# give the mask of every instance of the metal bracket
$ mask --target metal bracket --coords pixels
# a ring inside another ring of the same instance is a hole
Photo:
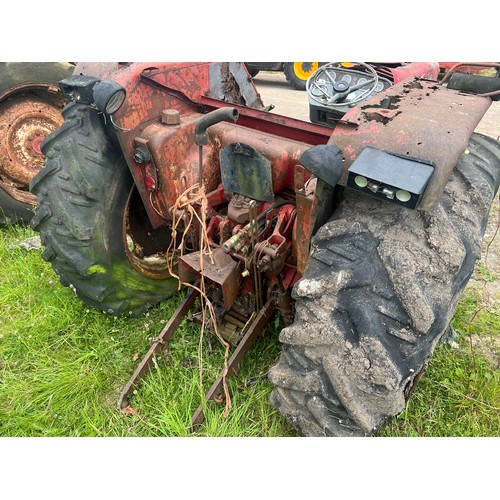
[[[293,249],[297,265],[297,273],[303,275],[307,261],[309,250],[309,239],[312,231],[314,203],[315,195],[306,192],[305,183],[305,168],[301,165],[297,164],[295,167],[294,178],[294,182],[296,201],[296,213],[295,236],[293,239],[295,248]]]
[[[191,430],[194,430],[204,422],[204,408],[207,402],[215,399],[223,393],[224,377],[229,377],[237,373],[240,364],[256,340],[262,333],[270,318],[275,306],[275,299],[271,297],[256,315],[238,344],[228,362],[225,374],[221,374],[215,381],[205,396],[205,402],[201,404],[193,415]],[[169,341],[193,305],[198,295],[196,289],[192,288],[174,313],[134,372],[122,391],[118,403],[118,409],[121,411],[129,406],[130,397],[134,394],[138,386],[152,367],[154,355]]]
[[[148,352],[138,366],[130,379],[125,386],[121,393],[118,403],[119,411],[129,406],[129,399],[138,386],[140,382],[150,370],[153,365],[153,358],[157,351],[161,349],[164,344],[170,340],[182,321],[186,316],[190,309],[193,305],[197,296],[195,289],[190,289],[187,295],[153,343]]]

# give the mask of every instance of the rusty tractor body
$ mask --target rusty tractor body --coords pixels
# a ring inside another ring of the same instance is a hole
[[[169,339],[198,298],[198,309],[211,319],[211,328],[234,349],[226,369],[207,394],[207,401],[223,394],[224,378],[235,372],[249,348],[264,331],[274,310],[280,312],[285,327],[279,338],[284,347],[280,361],[269,375],[276,387],[271,400],[302,435],[365,435],[376,431],[390,417],[400,412],[437,342],[447,328],[453,307],[473,264],[456,237],[461,257],[436,269],[449,288],[424,295],[418,283],[407,283],[422,263],[415,255],[419,250],[405,241],[397,256],[385,234],[410,231],[412,240],[432,241],[420,258],[438,262],[439,236],[428,235],[429,223],[441,227],[442,206],[457,166],[470,148],[490,148],[498,158],[497,143],[482,138],[471,147],[471,135],[491,103],[489,98],[449,89],[429,79],[407,78],[349,110],[334,129],[268,113],[245,68],[241,63],[78,63],[72,76],[59,83],[67,102],[64,125],[41,145],[48,161],[30,185],[40,205],[31,225],[41,233],[45,258],[86,303],[113,314],[137,314],[185,285],[189,292],[124,389],[118,403],[125,408],[160,347]],[[487,167],[491,179],[479,182],[485,206],[473,217],[472,225],[486,216],[499,179],[498,164]],[[197,425],[203,421],[203,402],[192,420]],[[480,240],[473,229],[466,229],[467,239]],[[424,283],[437,279],[422,273]],[[366,288],[370,295],[355,296]]]

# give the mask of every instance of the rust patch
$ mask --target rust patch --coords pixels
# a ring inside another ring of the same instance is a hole
[[[30,192],[18,189],[11,184],[4,182],[0,180],[0,187],[11,197],[23,203],[34,205],[36,202],[36,196]]]
[[[364,114],[367,121],[374,121],[379,123],[386,124],[396,116],[400,114],[400,110],[395,112],[391,110],[385,109],[382,109],[374,111],[368,111]]]
[[[18,188],[26,188],[33,176],[43,167],[44,159],[40,146],[44,138],[62,124],[63,120],[60,110],[62,106],[57,96],[50,102],[34,97],[31,93],[21,93],[10,97],[0,105],[0,175],[3,180]]]
[[[245,102],[241,94],[239,86],[236,81],[234,77],[229,69],[229,63],[225,62],[221,64],[221,70],[223,87],[223,93],[228,97],[228,101],[232,103],[244,105]]]
[[[421,81],[408,81],[394,86],[375,97],[366,101],[362,107],[354,108],[347,113],[334,131],[329,142],[337,145],[343,152],[345,160],[343,174],[339,184],[346,185],[349,167],[365,147],[369,146],[402,156],[417,158],[434,165],[435,171],[418,206],[421,210],[430,210],[438,203],[452,170],[467,146],[469,138],[491,103],[489,98],[465,94],[423,80]]]

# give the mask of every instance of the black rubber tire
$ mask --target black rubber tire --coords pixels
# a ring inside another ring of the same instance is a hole
[[[293,62],[285,62],[283,65],[283,71],[286,79],[289,85],[293,88],[297,90],[305,91],[306,89],[307,78],[305,79],[300,77],[295,71],[294,67],[295,63]],[[314,65],[317,69],[318,63],[314,63],[300,63],[307,65],[307,64]]]
[[[0,62],[0,96],[7,92],[9,97],[15,88],[27,84],[50,84],[57,85],[59,81],[71,75],[73,71],[74,66],[69,63],[57,62]],[[13,224],[28,225],[34,213],[34,205],[28,202],[17,200],[6,191],[0,187],[0,225],[11,225]]]
[[[0,95],[16,86],[27,83],[51,83],[57,85],[59,81],[71,75],[75,65],[63,62],[0,62]]]
[[[346,191],[342,205],[313,238],[311,253],[303,279],[295,285],[292,295],[295,299],[296,313],[294,323],[279,334],[284,349],[277,364],[270,371],[270,379],[276,386],[270,397],[272,404],[305,436],[363,436],[375,433],[387,420],[403,411],[412,388],[427,365],[437,343],[449,325],[461,294],[473,271],[476,259],[480,258],[480,247],[493,197],[498,188],[500,173],[500,143],[489,137],[473,134],[468,149],[455,168],[439,205],[430,212],[413,211],[352,191]]]
[[[16,224],[23,226],[27,226],[34,215],[34,206],[20,201],[14,198],[0,186],[0,226],[4,226]]]
[[[153,279],[138,272],[129,261],[125,250],[123,230],[123,218],[129,194],[133,185],[132,177],[121,152],[106,133],[98,111],[87,106],[71,104],[63,110],[64,124],[46,138],[42,145],[42,150],[46,157],[45,167],[31,180],[30,188],[37,196],[38,208],[31,222],[32,228],[39,232],[44,247],[43,258],[52,264],[63,285],[70,287],[81,300],[93,307],[115,315],[124,314],[139,315],[152,305],[170,296],[177,291],[177,279]]]

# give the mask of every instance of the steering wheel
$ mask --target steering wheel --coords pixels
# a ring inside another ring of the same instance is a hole
[[[356,62],[351,64],[361,66],[367,69],[371,78],[362,82],[351,86],[347,81],[341,80],[335,80],[330,71],[334,69],[339,70],[339,62],[332,62],[322,66],[307,80],[306,89],[308,94],[311,99],[322,105],[327,105],[333,107],[342,107],[355,104],[369,97],[374,91],[378,83],[379,79],[375,69],[369,64],[362,62]],[[366,90],[358,95],[352,100],[347,102],[341,102],[350,94],[366,87]],[[321,96],[316,95],[311,91],[318,90]]]

